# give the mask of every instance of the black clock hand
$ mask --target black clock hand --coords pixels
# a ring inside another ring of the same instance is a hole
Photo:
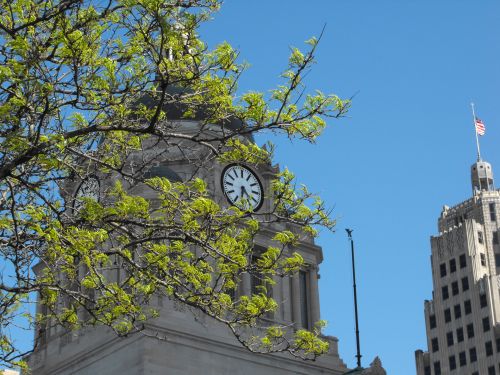
[[[243,186],[241,186],[241,195],[243,199],[243,194],[246,194],[248,198],[248,196],[249,196],[247,192],[246,191],[245,187]]]

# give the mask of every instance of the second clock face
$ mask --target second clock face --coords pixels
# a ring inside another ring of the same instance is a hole
[[[224,193],[230,202],[239,208],[250,209],[254,211],[258,210],[262,204],[263,200],[263,191],[262,186],[256,175],[251,170],[244,166],[240,165],[230,165],[224,169],[222,176],[222,186]]]
[[[83,203],[82,198],[91,198],[97,201],[99,200],[99,191],[100,185],[98,180],[95,176],[90,176],[81,183],[75,195],[73,204],[74,210],[78,211],[82,207]]]

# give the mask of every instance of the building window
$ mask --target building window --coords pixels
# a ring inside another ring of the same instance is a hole
[[[431,375],[431,370],[430,366],[425,366],[424,369],[424,375]]]
[[[446,268],[446,263],[441,263],[440,266],[440,276],[442,277],[446,276],[447,273]]]
[[[462,291],[466,291],[470,288],[469,287],[468,277],[464,277],[464,279],[463,277],[461,281],[462,283]]]
[[[469,351],[470,362],[472,363],[477,361],[477,355],[476,348],[474,347],[472,348],[470,348]]]
[[[481,265],[485,267],[486,265],[486,259],[485,254],[481,253],[480,255]]]
[[[442,289],[442,296],[443,300],[445,300],[449,298],[448,286],[443,286]]]
[[[490,219],[492,221],[496,221],[496,215],[495,204],[493,203],[489,203]]]
[[[272,284],[266,280],[266,276],[262,273],[254,271],[250,273],[250,289],[251,295],[264,295],[270,298],[273,293],[272,288]],[[251,260],[253,264],[257,264],[260,259],[260,253],[252,256]],[[271,312],[264,314],[264,317],[268,318],[272,318],[273,316]],[[262,248],[255,247],[256,252],[262,251]],[[236,297],[236,289],[233,296]]]
[[[235,287],[231,289],[227,288],[225,292],[226,293],[230,296],[231,300],[234,301],[236,300],[236,293],[237,293],[236,289],[238,284],[236,283],[235,282]]]
[[[471,374],[473,375],[479,375],[479,373],[480,372],[476,371]]]
[[[430,329],[432,329],[436,328],[436,316],[434,315],[430,315],[429,317],[429,321]]]
[[[483,332],[488,332],[490,329],[490,324],[489,319],[490,318],[487,317],[483,318],[482,322],[483,328]]]
[[[433,365],[434,365],[434,375],[441,375],[441,370],[440,361],[435,361]]]
[[[308,329],[310,328],[309,323],[309,313],[308,298],[307,300],[308,294],[307,292],[308,288],[308,273],[304,271],[299,271],[300,292],[301,308],[301,321],[302,327]]]
[[[262,293],[263,291],[264,283],[261,275],[253,275],[252,273],[251,278],[251,291],[252,295]]]
[[[472,311],[471,306],[471,302],[470,300],[466,300],[465,302],[464,300],[464,311],[465,315],[467,315],[471,313]]]
[[[451,310],[448,308],[444,310],[444,318],[446,323],[451,321]]]
[[[495,259],[495,265],[496,267],[500,267],[500,255],[499,253],[495,253],[494,255]]]
[[[454,355],[450,355],[452,356],[449,356],[449,364],[450,370],[452,370],[456,369],[456,360]]]
[[[454,343],[453,337],[453,333],[451,330],[449,333],[448,331],[446,335],[447,341],[447,343],[448,347],[453,345]]]
[[[251,276],[251,282],[250,280],[251,286],[251,294],[254,295],[258,294],[263,292],[265,287],[264,282],[263,275],[259,273],[252,273]],[[252,263],[257,263],[259,259],[259,257],[257,256],[253,256],[252,259]]]
[[[488,366],[488,375],[495,375],[495,368],[494,366],[490,366],[489,368]]]
[[[461,308],[460,304],[458,304],[454,306],[454,311],[455,319],[459,319],[461,316]]]
[[[487,306],[487,301],[486,294],[480,294],[480,304],[481,308],[483,308]]]
[[[478,231],[478,242],[481,244],[485,243],[484,242],[483,233],[482,231]]]
[[[485,344],[486,355],[489,356],[493,355],[493,348],[492,341],[487,341]]]
[[[500,352],[500,338],[496,338],[496,351],[499,352]]]
[[[474,337],[474,330],[473,323],[471,323],[467,325],[467,336],[469,339]]]
[[[458,328],[456,331],[457,338],[457,342],[461,342],[464,341],[464,333],[463,328]]]
[[[452,290],[452,293],[454,296],[458,294],[459,293],[459,289],[458,282],[454,281],[456,282],[452,282],[451,286]]]
[[[459,260],[460,268],[462,269],[466,267],[466,258],[465,254],[461,254],[463,255],[460,255]]]
[[[460,367],[462,367],[466,365],[466,352],[464,351],[459,353],[459,361]]]
[[[431,347],[433,352],[437,352],[439,349],[438,339],[437,338],[433,338],[431,341]]]
[[[453,257],[453,259],[451,259],[449,263],[450,269],[450,273],[454,273],[456,270],[456,261]]]
[[[492,240],[493,238],[493,244],[499,244],[499,242],[498,231],[497,233],[496,231],[492,233],[493,237]]]

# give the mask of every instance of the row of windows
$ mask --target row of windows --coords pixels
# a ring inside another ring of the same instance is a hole
[[[461,305],[459,304],[455,304],[453,310],[455,318],[456,319],[457,319],[461,318],[462,314]],[[465,302],[464,300],[464,312],[466,316],[472,312],[471,304],[470,300],[466,300]],[[451,322],[452,319],[451,314],[451,310],[452,309],[448,308],[444,310],[444,317],[445,323]],[[480,303],[481,307],[483,307],[487,306],[487,302],[486,295],[482,294],[484,295],[480,295]]]
[[[466,351],[461,351],[458,355],[458,366],[462,367],[467,365]],[[469,348],[469,363],[473,363],[477,361],[477,351],[475,347]],[[488,357],[493,355],[493,345],[492,341],[485,342],[485,352]],[[451,371],[457,368],[457,359],[455,355],[451,355],[449,358],[449,365]],[[467,328],[468,339],[474,337],[474,332],[473,325],[469,324]],[[435,374],[441,374],[440,363],[441,362],[437,361],[434,364],[434,370]],[[457,331],[457,342],[463,341],[463,329],[459,328]],[[453,332],[448,332],[447,335],[448,346],[453,345]],[[432,344],[433,352],[437,351],[437,345],[438,347],[437,339],[433,339]],[[496,349],[497,353],[500,352],[500,337],[496,339]],[[495,370],[493,366],[488,369],[488,375],[495,374]],[[430,374],[430,367],[427,366],[424,370],[424,374]],[[489,369],[493,367],[493,371]],[[483,320],[483,326],[484,324],[484,318]]]
[[[433,363],[434,369],[434,375],[441,375],[441,371],[440,360]],[[450,370],[456,369],[456,363],[455,356],[449,357]],[[459,355],[459,359],[460,367],[465,366],[465,352],[461,352],[462,356]],[[496,375],[495,367],[491,365],[488,369],[488,375]],[[424,368],[424,375],[431,375],[431,369],[429,365]],[[477,359],[477,355],[474,348],[474,354],[469,353],[471,358],[474,355],[476,359],[470,362],[475,362]],[[475,371],[470,375],[479,375],[479,371]],[[499,367],[500,369],[500,364]]]
[[[497,233],[496,231],[492,233],[492,240],[493,244],[499,244],[499,242],[498,231]],[[482,231],[478,231],[478,242],[482,244],[484,244],[484,236]]]
[[[455,281],[451,283],[451,287],[452,295],[454,296],[459,294],[459,286],[458,281]],[[462,290],[464,292],[468,290],[469,290],[469,284],[468,277],[461,278]],[[443,300],[445,300],[449,298],[449,293],[448,286],[446,285],[442,287],[442,296]]]
[[[456,272],[457,268],[456,260],[457,259],[453,258],[449,260],[449,270],[450,274]],[[463,254],[459,256],[459,264],[461,269],[465,268],[466,266],[466,258],[465,254]],[[440,266],[440,276],[443,277],[447,275],[447,264],[445,263],[441,263]]]
[[[466,351],[461,351],[458,356],[459,362],[460,367],[464,367],[467,363],[466,358]],[[475,346],[474,348],[469,348],[469,357],[470,363],[473,363],[477,361],[477,354]],[[454,370],[457,366],[456,359],[455,355],[453,355],[449,357],[449,364],[450,370]]]
[[[472,311],[471,300],[464,300],[464,314],[469,315]],[[445,323],[451,322],[452,318],[451,311],[450,307],[444,310],[444,317]],[[456,304],[453,309],[454,311],[455,319],[461,318],[462,312],[460,304]],[[437,324],[436,316],[433,314],[429,316],[429,325],[430,329],[436,328]],[[480,301],[480,307],[483,308],[487,306],[487,299],[486,294],[480,294],[479,303]]]
[[[458,328],[456,331],[456,342],[459,343],[463,341],[464,341],[464,332],[463,328]],[[467,338],[470,339],[474,337],[474,328],[473,323],[471,323],[466,326]],[[449,331],[446,335],[447,343],[448,347],[452,346],[454,343],[454,338],[453,331]]]
[[[459,343],[464,341],[464,329],[461,327],[456,330],[456,342]],[[490,322],[488,317],[482,318],[482,324],[483,332],[488,332],[491,328]],[[450,347],[455,343],[454,338],[453,331],[449,331],[446,335],[447,346]],[[467,338],[470,339],[474,337],[474,327],[472,322],[466,326]],[[439,341],[437,337],[431,339],[431,347],[433,353],[439,351]],[[497,341],[497,351],[500,351],[500,337]]]

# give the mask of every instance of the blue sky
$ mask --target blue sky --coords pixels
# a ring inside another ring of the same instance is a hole
[[[214,20],[203,28],[202,35],[211,45],[226,40],[241,51],[241,57],[252,65],[241,79],[240,91],[254,90],[267,91],[279,82],[279,73],[285,66],[290,46],[303,47],[303,41],[318,34],[326,23],[326,30],[317,54],[318,62],[307,78],[308,87],[348,98],[355,95],[350,113],[344,119],[332,121],[322,137],[313,145],[273,138],[277,145],[276,162],[293,170],[299,179],[325,199],[339,221],[335,234],[323,232],[317,242],[323,246],[325,260],[320,269],[321,315],[330,322],[326,333],[339,337],[340,355],[351,368],[355,366],[354,326],[349,245],[344,228],[353,228],[357,254],[357,268],[361,340],[364,367],[378,354],[390,375],[415,374],[414,351],[419,348],[426,349],[423,301],[431,298],[430,245],[429,237],[437,232],[437,219],[444,204],[454,205],[471,196],[469,168],[475,160],[475,141],[469,102],[474,101],[478,115],[486,125],[486,134],[481,140],[483,158],[492,163],[500,187],[500,113],[498,101],[500,97],[500,5],[499,1],[445,0],[438,1],[382,0],[318,0],[311,2],[292,0],[228,0]]]

